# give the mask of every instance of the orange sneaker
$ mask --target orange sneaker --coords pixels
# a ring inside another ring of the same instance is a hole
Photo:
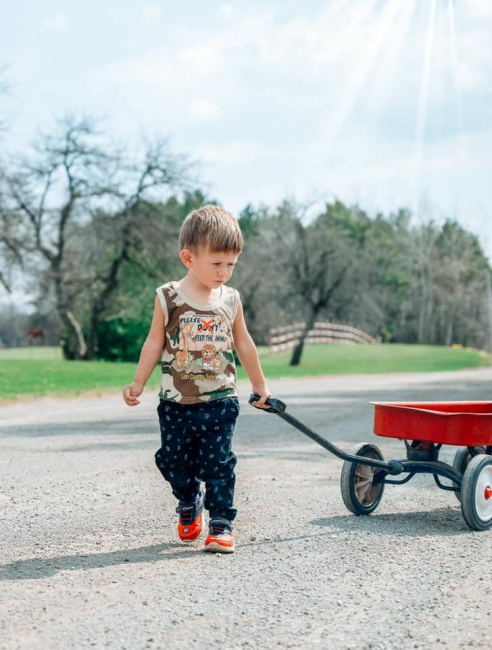
[[[179,513],[178,526],[178,535],[181,541],[187,543],[195,541],[201,534],[203,526],[203,517],[204,495],[201,489],[199,494],[193,502],[180,502],[175,511]]]
[[[232,531],[232,525],[229,520],[221,518],[215,518],[209,522],[209,533],[205,542],[204,550],[206,551],[224,553],[233,553],[235,549],[234,535]]]

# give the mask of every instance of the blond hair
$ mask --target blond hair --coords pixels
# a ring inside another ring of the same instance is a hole
[[[241,253],[243,246],[243,237],[237,220],[228,212],[216,205],[205,205],[188,214],[180,230],[179,244],[180,250],[187,249],[195,251],[200,247],[207,247],[213,253],[231,252],[237,254]]]

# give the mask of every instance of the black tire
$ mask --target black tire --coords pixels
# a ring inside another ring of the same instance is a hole
[[[348,510],[357,515],[369,515],[376,509],[380,502],[384,491],[384,484],[380,483],[376,485],[372,485],[372,478],[376,469],[367,465],[349,461],[344,461],[341,474],[341,492],[343,501]],[[363,443],[354,447],[349,453],[350,454],[383,461],[383,455],[377,446],[367,443]]]
[[[492,525],[492,457],[488,455],[479,455],[472,458],[467,467],[464,474],[461,492],[461,506],[463,517],[468,526],[473,530],[482,531],[489,529]]]
[[[453,467],[456,471],[463,476],[468,465],[473,457],[468,447],[460,447],[457,451],[454,457],[453,463]],[[475,447],[477,454],[485,454],[485,447]],[[461,491],[454,492],[457,499],[461,502]],[[457,487],[459,487],[457,483],[452,483]]]

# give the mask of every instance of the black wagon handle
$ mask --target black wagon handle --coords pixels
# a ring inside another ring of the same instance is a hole
[[[399,461],[393,460],[386,462],[365,457],[361,457],[349,454],[340,449],[303,423],[287,412],[287,405],[277,398],[269,397],[265,403],[269,408],[264,410],[260,407],[254,407],[264,412],[277,415],[328,451],[341,459],[366,465],[383,470],[390,474],[399,474],[402,470],[402,466]],[[251,394],[249,399],[249,403],[254,406],[253,402],[259,401],[261,399],[259,395]]]
[[[271,397],[266,400],[265,404],[270,407],[267,409],[255,406],[256,409],[264,411],[268,413],[277,413],[275,414],[285,413],[287,407],[285,403],[280,400],[276,398]],[[262,398],[256,394],[251,394],[248,400],[250,404],[254,406],[253,403],[258,401]]]

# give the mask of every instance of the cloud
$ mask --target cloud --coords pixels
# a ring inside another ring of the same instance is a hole
[[[230,3],[224,3],[220,5],[219,10],[219,15],[225,18],[230,18],[234,13],[234,8],[232,4]]]
[[[69,26],[67,17],[65,11],[60,11],[50,17],[44,18],[42,21],[42,26],[43,30],[50,32],[60,33],[64,33],[68,32]]]
[[[179,72],[165,49],[159,48],[148,50],[148,51],[141,55],[117,60],[110,63],[103,67],[99,67],[95,69],[95,76],[104,83],[108,82],[112,85],[126,85],[138,82],[144,85],[148,84],[152,85],[171,84],[179,79]]]
[[[488,0],[468,0],[470,9],[473,13],[473,11],[483,16],[492,18],[492,3]]]
[[[154,24],[163,20],[164,14],[164,10],[162,6],[158,4],[153,3],[144,5],[139,8],[138,13],[141,24],[145,26]]]
[[[220,111],[216,104],[208,100],[198,100],[193,103],[190,108],[189,112],[190,116],[200,119],[217,119],[220,115]]]
[[[491,88],[492,58],[490,43],[489,33],[475,31],[462,35],[459,42],[457,70],[459,84],[464,91],[479,90],[486,90]]]
[[[205,75],[215,72],[224,59],[221,42],[215,42],[211,39],[209,42],[202,45],[191,48],[187,48],[178,53],[178,57],[181,62],[190,67],[198,74]]]
[[[302,199],[313,189],[338,193],[347,200],[370,193],[385,206],[397,201],[407,205],[411,199],[415,129],[421,91],[430,3],[422,0],[317,0],[307,6],[297,3],[253,0],[247,4],[221,0],[211,7],[193,1],[187,9],[167,7],[156,0],[143,0],[144,4],[130,9],[124,2],[118,10],[95,12],[90,21],[104,20],[100,33],[126,37],[124,49],[105,38],[107,53],[91,59],[92,70],[76,79],[81,103],[106,112],[124,125],[123,131],[156,129],[170,134],[177,147],[202,160],[202,171],[217,187],[217,196],[239,205],[249,201],[280,200],[291,190]],[[492,114],[488,97],[492,84],[492,49],[488,43],[492,24],[492,0],[436,0],[436,18],[423,151],[423,178],[444,206],[454,191],[467,197],[488,195],[484,169],[490,168],[490,149],[492,142],[488,130]],[[44,30],[69,28],[63,11],[44,22]],[[457,143],[464,128],[475,134],[464,157]],[[455,34],[451,27],[450,6],[454,6]]]
[[[202,163],[213,165],[219,163],[228,167],[232,165],[239,166],[249,164],[255,164],[260,158],[264,160],[269,148],[258,142],[237,140],[233,140],[221,144],[211,143],[205,143],[197,147],[195,151]]]
[[[224,60],[220,42],[211,41],[195,47],[184,46],[181,50],[170,50],[163,47],[152,48],[140,55],[116,60],[103,67],[99,67],[95,70],[95,74],[99,79],[109,81],[110,83],[127,85],[132,83],[162,86],[166,84],[176,96],[183,87],[198,87],[207,83],[209,78],[217,73]]]

